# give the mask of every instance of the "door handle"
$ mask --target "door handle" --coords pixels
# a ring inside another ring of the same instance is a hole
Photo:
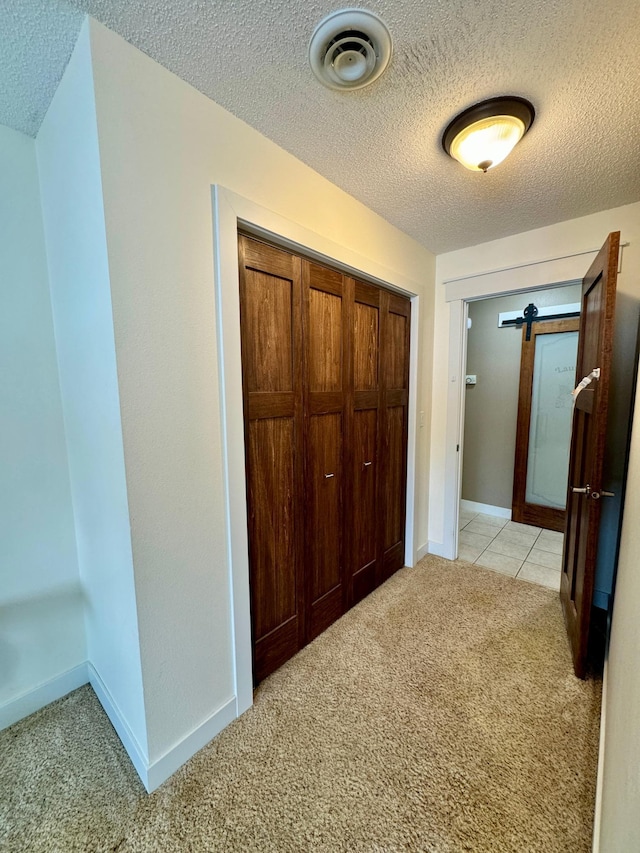
[[[596,491],[597,490],[591,491],[591,488],[588,483],[585,487],[571,487],[571,491],[574,493],[584,494],[588,497],[594,500],[598,500],[602,497],[614,497],[615,493],[608,491],[604,490]]]
[[[334,473],[329,473],[324,475],[325,479],[333,478],[334,477]]]
[[[371,466],[372,464],[371,460],[366,462],[364,462],[363,465],[365,468]]]
[[[585,494],[589,496],[590,494],[590,487],[588,484],[584,487],[571,487],[571,491],[574,493]]]

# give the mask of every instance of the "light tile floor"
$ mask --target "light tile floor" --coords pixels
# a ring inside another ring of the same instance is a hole
[[[554,589],[560,589],[563,534],[533,526],[518,523],[488,515],[461,510],[459,521],[459,559],[514,577]]]

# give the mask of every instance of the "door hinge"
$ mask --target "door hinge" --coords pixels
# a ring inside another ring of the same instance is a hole
[[[460,446],[458,443],[456,447],[456,452],[459,452]]]

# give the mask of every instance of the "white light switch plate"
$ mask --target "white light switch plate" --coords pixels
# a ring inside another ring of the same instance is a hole
[[[476,385],[477,379],[477,375],[473,374],[474,375],[466,375],[466,385]]]

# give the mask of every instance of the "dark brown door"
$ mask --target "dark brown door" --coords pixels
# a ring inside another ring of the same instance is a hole
[[[254,679],[262,680],[342,615],[346,607],[356,602],[404,564],[409,331],[410,302],[379,287],[354,281],[346,275],[241,235],[240,240],[240,295]]]
[[[530,444],[533,390],[537,341],[543,336],[579,332],[579,318],[566,318],[557,320],[541,321],[532,325],[528,337],[527,326],[523,326],[520,373],[512,511],[512,517],[514,521],[561,532],[565,530],[566,508],[542,504],[526,498],[530,455]],[[569,425],[563,418],[570,416],[570,411],[559,406],[571,406],[570,394],[575,375],[575,358],[571,365],[562,364],[567,370],[559,375],[559,384],[553,388],[555,403],[559,408],[553,412],[561,417],[555,427],[553,422],[547,426],[547,432],[560,432]],[[550,442],[554,445],[553,450],[567,451],[570,439],[567,433],[550,435]],[[562,436],[566,436],[564,447],[556,447],[562,440]],[[557,463],[554,467],[558,468],[561,460],[551,459]],[[565,472],[567,467],[567,458],[565,454],[564,460]],[[562,498],[559,494],[557,504],[561,503]]]
[[[301,311],[301,260],[295,256],[240,236],[240,295],[248,517],[250,556],[250,581],[255,681],[259,681],[282,664],[301,647],[305,636],[303,573],[301,556],[303,465],[302,449],[303,437]]]
[[[343,468],[345,377],[345,338],[343,274],[308,262],[303,262],[303,274],[305,377],[304,386],[305,408],[306,489],[305,500],[305,541],[304,545],[307,600],[307,639],[312,640],[344,612],[343,563]]]
[[[409,353],[410,325],[410,300],[381,290],[380,300],[381,310],[381,399],[380,412],[381,438],[379,447],[380,457],[380,478],[378,513],[381,548],[379,583],[383,581],[404,565],[406,501],[406,485],[408,409]]]
[[[578,394],[575,403],[570,455],[566,526],[560,596],[576,674],[580,678],[585,676],[598,540],[601,500],[606,498],[602,491],[604,457],[613,338],[616,286],[620,233],[615,231],[608,238],[583,280],[576,382],[599,368],[599,377]]]
[[[354,605],[374,589],[380,573],[378,569],[378,519],[377,512],[379,472],[379,455],[378,450],[380,395],[380,288],[359,282],[353,282],[354,295],[352,316],[353,392],[348,399],[351,418],[351,447],[350,460],[352,493],[348,496],[351,515],[349,525],[352,535],[350,591],[349,602]]]

